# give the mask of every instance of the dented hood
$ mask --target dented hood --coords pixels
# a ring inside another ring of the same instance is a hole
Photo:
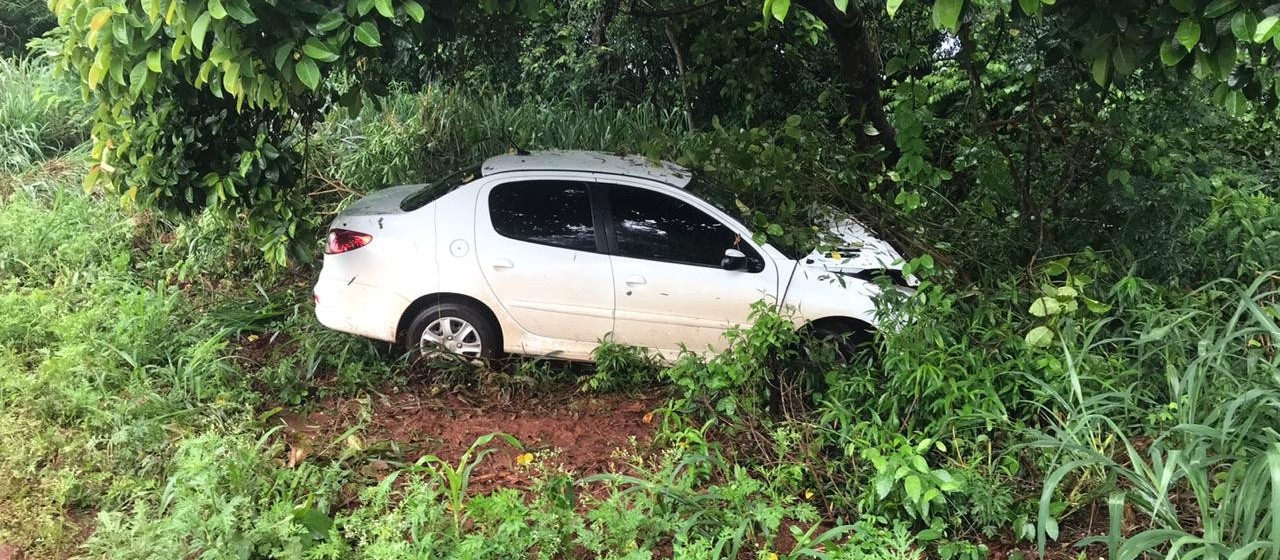
[[[830,236],[836,240],[836,246],[832,249],[818,248],[804,258],[805,265],[827,271],[853,273],[865,270],[902,270],[905,263],[903,256],[890,244],[873,233],[864,225],[852,217],[833,214],[825,225]]]

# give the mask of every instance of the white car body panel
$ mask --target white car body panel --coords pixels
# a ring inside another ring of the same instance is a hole
[[[495,231],[490,218],[489,193],[496,187],[512,182],[546,180],[591,181],[588,174],[528,172],[502,174],[475,188],[479,194],[474,209],[474,224],[477,264],[485,279],[485,285],[498,303],[499,308],[516,324],[520,332],[537,338],[511,337],[505,348],[507,352],[541,355],[553,352],[581,357],[591,352],[600,336],[612,330],[614,301],[613,280],[609,256],[599,253],[556,247],[508,238]],[[562,341],[553,348],[544,347],[556,338]],[[565,342],[586,343],[583,347]]]
[[[709,203],[684,190],[692,174],[672,164],[595,152],[542,152],[526,155],[501,155],[484,162],[482,176],[415,210],[401,211],[399,202],[422,186],[396,187],[380,190],[352,204],[334,220],[332,227],[365,232],[374,237],[366,247],[327,256],[315,288],[317,319],[329,328],[379,340],[397,342],[414,302],[429,295],[454,294],[477,301],[495,316],[505,352],[588,361],[599,340],[610,334],[616,342],[651,348],[671,360],[683,348],[698,352],[725,348],[724,329],[747,323],[751,304],[762,299],[794,309],[797,326],[825,318],[851,318],[873,327],[876,323],[874,299],[881,289],[869,281],[840,274],[867,269],[901,269],[902,260],[895,250],[852,219],[832,221],[832,231],[849,244],[836,254],[816,252],[796,261],[770,245],[756,245],[748,228]],[[764,259],[760,272],[733,271],[556,247],[508,238],[495,231],[490,218],[488,193],[497,185],[524,180],[566,180],[614,184],[647,189],[684,201],[723,223]]]

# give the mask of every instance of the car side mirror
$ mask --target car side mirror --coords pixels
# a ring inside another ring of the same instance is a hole
[[[742,251],[730,248],[725,251],[721,263],[721,267],[725,270],[734,271],[744,269],[747,263],[747,257]]]

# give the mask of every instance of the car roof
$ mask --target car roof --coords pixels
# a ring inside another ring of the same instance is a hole
[[[595,151],[549,150],[528,152],[521,154],[505,154],[491,157],[482,164],[481,172],[484,176],[517,171],[574,171],[626,176],[655,180],[679,188],[686,186],[692,178],[690,170],[676,164],[633,154],[618,154]]]

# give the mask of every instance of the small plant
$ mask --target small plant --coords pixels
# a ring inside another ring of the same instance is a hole
[[[614,391],[639,388],[652,383],[657,378],[660,367],[657,359],[641,348],[616,343],[610,335],[603,338],[593,352],[594,363],[594,372],[581,382],[582,389],[586,391]]]
[[[449,509],[453,517],[453,529],[456,537],[462,535],[464,521],[467,517],[466,506],[472,471],[488,456],[498,450],[486,446],[497,437],[516,449],[522,449],[520,442],[510,435],[499,433],[492,433],[478,437],[461,456],[456,466],[434,455],[426,455],[417,460],[411,472],[422,470],[429,472],[443,486]]]
[[[962,489],[961,482],[945,469],[930,467],[926,455],[934,446],[945,453],[945,445],[926,438],[913,445],[904,437],[898,436],[884,450],[872,447],[864,450],[861,456],[872,464],[874,471],[872,478],[873,492],[864,493],[861,503],[863,510],[883,514],[900,509],[909,518],[925,521],[931,520],[931,509],[946,503],[948,495]]]

